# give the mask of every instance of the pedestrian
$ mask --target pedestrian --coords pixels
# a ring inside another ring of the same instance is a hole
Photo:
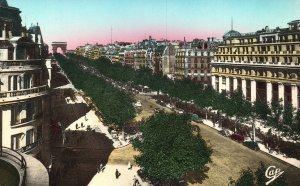
[[[78,123],[76,123],[76,131],[79,127],[78,126]]]
[[[82,128],[86,126],[83,125],[83,122],[81,122],[81,126]]]
[[[97,167],[97,173],[101,172],[100,171],[100,167],[98,165]]]
[[[130,160],[128,163],[128,170],[131,170],[132,169],[132,165],[130,164]]]
[[[139,182],[135,175],[134,176],[133,180],[134,182],[133,186],[138,186],[139,184]]]
[[[117,180],[120,175],[120,171],[119,173],[118,169],[116,169],[115,174]]]
[[[103,167],[102,162],[99,166],[99,172],[103,170]]]

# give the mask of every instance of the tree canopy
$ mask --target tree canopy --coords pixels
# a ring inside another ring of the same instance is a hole
[[[230,94],[227,92],[222,92],[220,93],[214,90],[212,86],[205,86],[199,83],[195,83],[189,79],[175,80],[171,80],[161,74],[153,74],[150,69],[141,69],[137,70],[125,65],[124,66],[120,63],[111,63],[109,59],[105,57],[102,57],[96,60],[91,60],[75,54],[68,54],[69,58],[85,62],[88,65],[95,67],[100,73],[117,81],[124,82],[131,82],[136,85],[142,85],[147,86],[154,90],[163,92],[171,97],[186,101],[194,100],[194,103],[198,106],[204,108],[212,108],[220,111],[230,117],[236,116],[238,120],[247,119],[255,117],[262,120],[267,121],[267,124],[281,130],[283,129],[282,124],[284,122],[289,126],[291,125],[289,118],[291,118],[290,111],[285,113],[285,121],[280,120],[283,118],[283,109],[279,101],[273,100],[270,107],[265,101],[258,100],[253,105],[247,100],[245,98],[240,89]],[[295,131],[291,130],[287,132],[296,137],[300,134],[300,130]],[[292,126],[298,128],[299,123],[293,122]],[[292,122],[297,120],[294,116]]]
[[[54,56],[64,71],[77,89],[81,89],[85,92],[87,96],[91,97],[91,98],[101,112],[105,123],[109,124],[113,124],[121,128],[125,122],[129,121],[135,117],[135,110],[132,104],[135,100],[130,96],[125,93],[114,87],[103,79],[81,69],[76,61],[67,58],[58,54]]]
[[[141,131],[143,135],[142,140],[134,139],[133,144],[134,148],[140,151],[140,155],[135,158],[136,162],[141,166],[144,174],[148,177],[157,181],[175,181],[182,178],[188,171],[202,170],[207,162],[210,160],[210,156],[212,152],[210,148],[208,148],[206,142],[201,138],[200,134],[194,135],[192,132],[192,127],[190,123],[190,115],[184,115],[168,114],[161,112],[159,112],[141,123]]]

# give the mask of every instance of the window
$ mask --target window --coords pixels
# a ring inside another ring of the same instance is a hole
[[[295,46],[293,45],[291,45],[291,51],[295,51]]]
[[[26,133],[26,145],[29,145],[33,143],[34,141],[34,129],[30,129],[32,130],[28,130]]]
[[[22,134],[15,134],[17,135],[12,135],[11,138],[11,149],[16,150],[20,149],[20,146]]]
[[[29,75],[25,74],[27,75],[24,75],[24,86],[23,84],[24,88],[23,86],[24,89],[29,89],[30,87],[30,79]]]

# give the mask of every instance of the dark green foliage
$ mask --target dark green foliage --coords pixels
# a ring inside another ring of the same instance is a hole
[[[268,119],[268,115],[272,114],[271,113],[271,110],[268,105],[267,102],[261,101],[256,101],[254,104],[254,109],[257,116],[261,119],[266,120]]]
[[[189,171],[202,170],[207,162],[210,160],[210,156],[212,152],[207,146],[205,141],[201,138],[200,134],[196,135],[192,135],[192,129],[189,115],[184,115],[168,114],[160,112],[141,123],[141,131],[143,134],[143,140],[141,141],[137,139],[133,141],[133,146],[142,153],[139,156],[135,157],[136,162],[142,167],[143,172],[148,178],[158,181],[175,181],[180,179]]]
[[[280,124],[279,120],[282,113],[283,109],[282,105],[276,100],[273,99],[271,103],[271,117],[268,118],[268,125],[272,126],[273,127],[281,129],[283,127]]]
[[[134,102],[133,98],[129,96],[125,93],[115,88],[104,80],[103,79],[82,70],[77,63],[73,60],[68,59],[61,55],[56,54],[55,57],[64,71],[77,89],[83,89],[87,95],[87,96],[91,97],[96,106],[101,110],[102,116],[105,122],[117,125],[117,126],[122,127],[125,122],[134,118],[135,114],[135,110],[132,104]]]
[[[289,103],[288,103],[284,105],[283,118],[283,120],[284,124],[290,127],[292,126],[293,118],[293,109],[291,104]]]
[[[296,134],[300,135],[300,109],[298,109],[295,117],[294,123],[292,127],[293,130]]]
[[[249,167],[248,169],[245,169],[241,171],[241,175],[239,179],[237,180],[235,185],[238,186],[253,186],[254,184],[254,176],[252,171]]]
[[[265,175],[266,168],[264,164],[261,161],[260,164],[256,171],[255,170],[255,174],[257,181],[257,185],[260,186],[265,186],[265,184],[267,181],[267,179]]]
[[[249,102],[244,98],[243,93],[239,90],[240,91],[233,92],[231,95],[231,103],[233,106],[233,115],[240,119],[242,118],[246,118],[250,117],[252,111],[252,107],[250,102]]]

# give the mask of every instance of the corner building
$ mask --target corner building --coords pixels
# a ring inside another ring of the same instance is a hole
[[[295,109],[299,109],[300,65],[300,20],[288,22],[289,28],[280,28],[270,29],[267,27],[261,30],[251,33],[242,34],[232,29],[223,36],[224,43],[218,47],[218,50],[215,54],[214,59],[211,63],[212,68],[211,71],[212,76],[211,80],[213,88],[220,92],[224,91],[231,92],[240,89],[248,101],[254,102],[257,100],[266,101],[271,104],[272,99],[278,100],[283,105],[290,102]]]
[[[42,37],[39,26],[34,26],[28,30],[22,26],[22,33],[14,35],[14,20],[1,14],[0,19],[0,146],[4,146],[33,156],[43,161],[41,153],[44,140],[48,138],[48,127],[50,123],[50,100],[49,93],[51,66],[51,60],[46,60],[48,49],[47,45],[43,43]],[[0,9],[10,10],[20,12],[18,9],[10,7],[5,3],[0,3]],[[17,25],[21,25],[20,21]]]

